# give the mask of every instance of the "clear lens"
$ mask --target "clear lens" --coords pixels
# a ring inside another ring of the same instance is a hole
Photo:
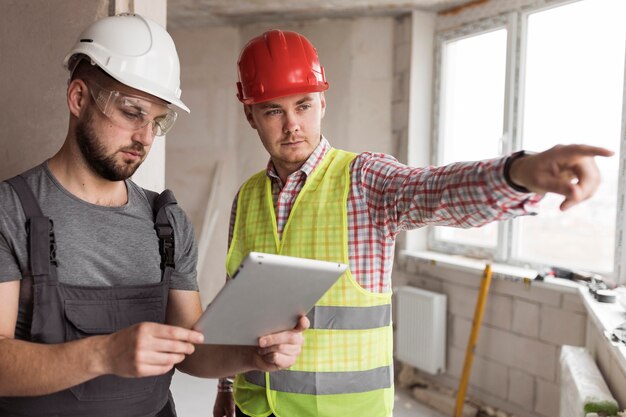
[[[139,130],[151,123],[153,134],[157,136],[163,136],[172,128],[177,118],[177,113],[170,108],[159,103],[156,103],[137,96],[127,95],[117,91],[112,91],[105,89],[90,81],[89,86],[93,99],[100,110],[117,126],[130,130]],[[160,115],[152,119],[148,117],[151,113]]]

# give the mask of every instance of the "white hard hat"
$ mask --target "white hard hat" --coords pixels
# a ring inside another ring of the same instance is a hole
[[[135,14],[126,13],[104,18],[93,23],[81,33],[77,42],[64,59],[64,66],[71,70],[71,58],[77,54],[82,54],[87,56],[104,71],[121,83],[159,98],[173,104],[189,113],[189,109],[180,99],[180,68],[178,56],[173,40],[164,28],[148,18]]]

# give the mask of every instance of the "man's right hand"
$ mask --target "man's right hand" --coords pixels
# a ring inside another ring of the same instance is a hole
[[[213,417],[235,417],[235,404],[232,392],[218,392],[215,401],[213,409]]]
[[[195,350],[194,344],[202,343],[204,338],[202,333],[174,326],[149,322],[143,322],[119,331],[107,336],[103,336],[98,351],[99,359],[104,374],[112,374],[123,377],[141,377],[161,375],[171,370],[174,366],[182,361]]]

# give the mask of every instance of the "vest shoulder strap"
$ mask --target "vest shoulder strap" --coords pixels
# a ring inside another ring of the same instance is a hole
[[[15,191],[22,205],[26,218],[29,219],[35,217],[43,217],[43,214],[39,204],[31,189],[22,175],[18,175],[5,181],[10,184]]]
[[[166,267],[174,268],[175,242],[173,229],[166,214],[165,207],[178,203],[172,191],[168,189],[164,190],[161,194],[149,190],[143,189],[144,192],[152,208],[154,217],[155,227],[159,241],[159,249],[161,257],[161,267],[164,271]]]
[[[19,175],[5,181],[15,190],[21,203],[26,219],[26,225],[29,255],[29,260],[30,274],[37,279],[50,275],[52,273],[54,278],[54,268],[56,265],[56,245],[52,220],[44,215],[36,198],[23,176]]]

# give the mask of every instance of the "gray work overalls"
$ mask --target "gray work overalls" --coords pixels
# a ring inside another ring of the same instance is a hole
[[[159,238],[162,274],[160,283],[132,286],[98,287],[62,284],[58,280],[56,268],[54,232],[52,220],[44,215],[35,197],[23,177],[17,176],[6,181],[14,188],[21,202],[26,218],[30,271],[23,275],[32,277],[33,309],[30,342],[50,344],[66,342],[90,336],[108,334],[145,321],[164,323],[171,275],[174,267],[174,234],[164,209],[168,204],[177,204],[173,195],[169,189],[159,194],[145,190],[153,208],[156,232]],[[138,378],[124,378],[111,375],[101,376],[65,390],[48,395],[31,397],[0,397],[0,417],[44,416],[48,417],[75,416],[104,417],[119,416],[148,417],[167,417],[176,416],[169,388],[173,370],[161,376]]]

